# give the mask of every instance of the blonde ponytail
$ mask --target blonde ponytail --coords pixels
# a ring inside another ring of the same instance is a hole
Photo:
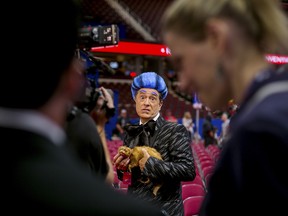
[[[175,1],[163,16],[163,30],[165,31],[173,29],[180,34],[194,40],[201,40],[205,38],[205,26],[208,20],[216,17],[228,19],[234,21],[237,25],[245,34],[248,39],[262,52],[274,52],[284,53],[288,52],[288,25],[287,17],[281,7],[279,2],[275,0],[175,0]]]
[[[259,27],[258,30],[256,40],[258,39],[259,46],[266,52],[271,52],[288,53],[288,20],[286,15],[281,7],[280,2],[273,0],[246,0],[248,6],[250,3],[251,12],[254,17],[254,19],[257,23],[255,24]]]

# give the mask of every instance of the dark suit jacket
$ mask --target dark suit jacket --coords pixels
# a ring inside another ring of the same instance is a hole
[[[163,161],[157,159],[153,157],[150,157],[147,162],[144,169],[143,174],[153,180],[148,184],[144,184],[137,181],[137,177],[133,178],[134,175],[139,175],[140,169],[132,170],[132,179],[136,179],[129,188],[129,192],[144,200],[148,200],[152,203],[156,203],[170,215],[172,216],[184,215],[183,210],[183,205],[181,193],[181,181],[189,181],[195,179],[195,170],[191,147],[190,138],[188,132],[185,127],[181,124],[166,121],[161,115],[157,120],[155,136],[151,138],[150,146],[159,151],[163,159]],[[131,137],[127,136],[124,141],[124,145],[131,147],[134,147],[138,143],[134,143],[135,137]],[[162,185],[156,196],[152,193],[154,182],[160,182]],[[120,170],[118,171],[120,180],[122,178]]]
[[[95,173],[102,176],[105,179],[108,172],[108,167],[102,142],[99,135],[96,124],[92,118],[88,113],[82,111],[79,109],[75,112],[74,116],[67,120],[66,129],[67,136],[69,141],[69,145],[68,145],[81,161],[91,169]]]
[[[142,201],[138,201],[133,198],[115,191],[111,188],[103,183],[103,180],[99,179],[92,175],[89,170],[76,163],[76,159],[72,157],[64,146],[57,146],[46,138],[35,133],[29,132],[23,130],[11,129],[0,127],[1,141],[1,177],[2,187],[1,191],[2,201],[1,203],[2,211],[9,215],[18,215],[19,213],[25,215],[86,215],[115,215],[132,216],[141,215],[145,216],[150,215],[160,215],[158,209],[152,208]]]
[[[265,71],[260,74],[256,78],[248,90],[245,98],[238,111],[231,120],[227,141],[224,146],[213,175],[210,179],[208,187],[208,192],[201,209],[201,216],[236,215],[288,215],[288,177],[287,173],[288,157],[288,71],[280,73],[273,71]]]

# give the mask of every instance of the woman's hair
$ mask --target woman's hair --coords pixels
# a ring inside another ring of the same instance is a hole
[[[189,118],[190,120],[191,116],[191,113],[189,111],[185,111],[187,112],[184,112],[184,116],[182,117],[186,118]]]
[[[207,21],[212,18],[220,18],[232,21],[239,27],[249,40],[258,47],[261,52],[269,52],[282,51],[286,52],[288,49],[287,38],[288,40],[288,23],[287,18],[280,4],[277,0],[175,0],[165,12],[162,18],[163,32],[172,30],[183,36],[195,41],[200,41],[205,39],[205,30]]]

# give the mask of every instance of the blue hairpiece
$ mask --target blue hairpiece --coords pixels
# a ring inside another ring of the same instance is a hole
[[[168,90],[165,82],[163,78],[156,73],[154,72],[145,72],[135,77],[132,84],[131,89],[131,91],[133,99],[135,99],[135,97],[139,89],[144,88],[149,88],[157,90],[160,93],[162,101],[164,99],[165,99],[168,93]]]

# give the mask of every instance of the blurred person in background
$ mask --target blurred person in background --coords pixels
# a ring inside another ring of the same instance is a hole
[[[122,140],[124,139],[124,128],[125,126],[130,124],[131,122],[130,123],[130,118],[128,117],[127,110],[125,109],[121,109],[120,114],[117,118],[116,126],[114,130],[113,129],[113,134],[116,135]]]
[[[283,11],[279,1],[273,0],[175,0],[163,16],[163,25],[164,41],[171,50],[171,58],[177,72],[182,90],[189,92],[197,92],[201,100],[213,110],[222,109],[232,97],[240,107],[230,122],[230,135],[224,146],[208,186],[208,191],[201,208],[200,215],[288,215],[288,177],[286,173],[288,161],[288,73],[286,68],[278,72],[266,59],[265,55],[271,53],[288,54],[288,27],[287,16]]]
[[[154,148],[160,153],[162,160],[148,154],[146,150],[142,152],[144,156],[139,162],[139,166],[131,169],[131,182],[128,188],[128,193],[136,196],[144,201],[148,201],[157,205],[161,209],[167,212],[171,216],[184,216],[183,206],[183,202],[181,194],[181,181],[192,181],[195,177],[195,170],[194,161],[190,144],[190,137],[185,127],[181,124],[167,121],[160,115],[160,111],[168,92],[166,84],[163,78],[155,72],[144,72],[133,79],[131,90],[132,96],[136,104],[136,111],[140,119],[138,125],[129,125],[125,127],[125,131],[124,146],[132,148],[136,146],[148,146]],[[122,155],[118,153],[114,158],[115,167],[117,168],[118,178],[123,181],[123,178],[127,171],[127,167],[131,158],[126,158]],[[158,184],[162,184],[157,193],[153,193],[154,186]],[[142,183],[146,178],[150,179],[150,183]]]
[[[202,126],[202,131],[204,142],[205,147],[209,146],[210,145],[214,145],[216,143],[215,136],[215,128],[213,124],[212,123],[212,116],[211,112],[208,112],[204,119]]]
[[[192,116],[190,112],[189,111],[185,111],[182,119],[182,123],[185,127],[189,133],[190,137],[191,137],[191,141],[192,141],[194,134],[194,125]]]
[[[92,172],[104,178],[108,184],[112,185],[114,179],[114,175],[112,163],[109,150],[108,150],[105,132],[105,124],[114,114],[115,110],[112,95],[103,87],[95,89],[88,85],[85,89],[85,94],[80,101],[75,104],[68,115],[66,127],[67,138],[70,139],[68,145],[80,160],[90,168]]]
[[[165,120],[171,122],[177,122],[178,121],[176,117],[175,117],[170,109],[166,109],[164,117]]]
[[[106,89],[106,88],[102,86],[96,90],[100,92],[100,96],[97,104],[95,108],[91,111],[91,116],[96,124],[97,128],[97,132],[98,132],[103,145],[106,161],[107,161],[108,169],[109,170],[106,178],[108,181],[108,183],[113,183],[114,179],[114,171],[110,153],[108,146],[107,138],[105,128],[106,124],[115,114],[114,98],[114,94],[112,90],[110,89]]]
[[[221,129],[221,133],[219,139],[219,145],[222,149],[223,144],[224,144],[226,139],[228,136],[229,126],[230,120],[227,112],[223,112],[221,116],[221,122],[222,120]]]
[[[69,0],[32,1],[28,0],[6,2],[1,9],[13,14],[13,19],[8,19],[2,14],[1,24],[7,33],[2,35],[2,49],[5,53],[2,60],[5,65],[11,67],[7,72],[1,73],[0,84],[0,118],[1,150],[1,182],[3,186],[1,190],[2,200],[2,211],[10,215],[22,214],[27,215],[117,215],[127,216],[144,215],[161,215],[160,210],[144,202],[115,191],[99,178],[92,175],[89,169],[85,169],[67,148],[67,138],[64,130],[68,109],[78,98],[84,82],[83,73],[84,67],[75,55],[78,41],[80,23],[79,8],[75,1]],[[21,32],[13,20],[19,21],[21,27],[25,26],[25,33]],[[20,57],[15,59],[15,51]],[[44,49],[41,45],[49,43]],[[42,24],[34,25],[36,21]]]

